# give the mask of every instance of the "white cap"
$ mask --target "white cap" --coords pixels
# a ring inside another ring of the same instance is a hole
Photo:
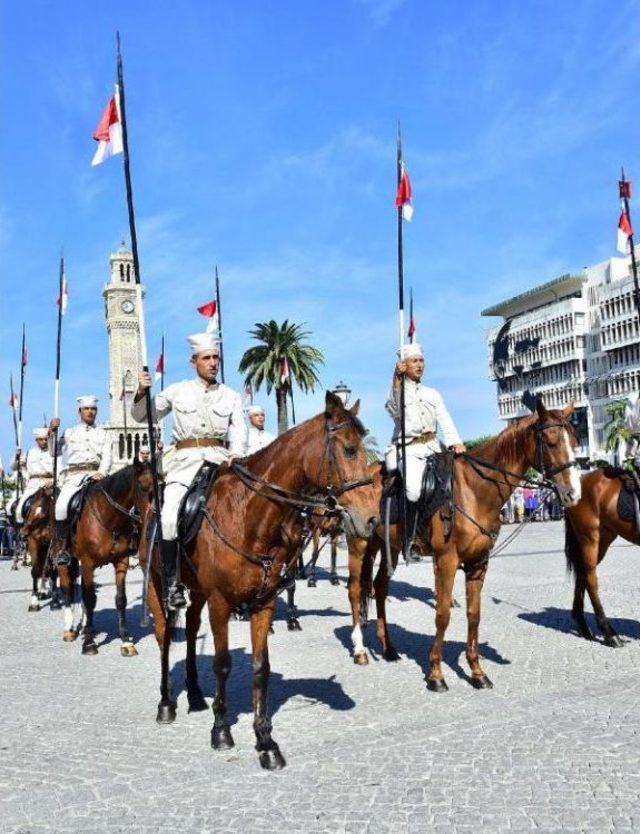
[[[424,358],[424,354],[421,346],[417,343],[412,343],[404,345],[403,349],[404,353],[403,358],[411,358],[420,357]],[[401,353],[398,349],[397,353],[400,358]]]
[[[142,444],[139,449],[139,453],[141,454],[145,454],[150,453],[150,449],[149,445],[145,444]]]
[[[205,332],[193,334],[187,337],[192,357],[202,352],[214,350],[219,353],[219,341],[216,333]]]
[[[98,403],[98,398],[93,395],[84,395],[77,398],[77,401],[79,408],[93,407],[97,407]]]
[[[250,416],[260,414],[265,414],[265,410],[262,406],[254,404],[247,407],[247,414]]]
[[[33,428],[32,432],[33,436],[37,439],[48,439],[48,428],[44,427]]]

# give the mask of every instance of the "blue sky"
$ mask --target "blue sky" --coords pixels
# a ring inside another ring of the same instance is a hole
[[[203,324],[194,307],[209,299],[213,266],[217,261],[223,285],[228,383],[242,386],[235,370],[254,322],[274,317],[305,323],[327,358],[322,384],[331,388],[343,377],[362,399],[362,416],[383,446],[392,428],[383,408],[396,346],[395,133],[397,119],[402,120],[406,163],[414,184],[415,215],[405,234],[405,281],[414,288],[419,338],[427,350],[427,381],[441,389],[463,436],[471,437],[498,429],[494,389],[487,379],[484,307],[538,283],[613,255],[617,214],[616,180],[621,163],[640,180],[637,92],[639,73],[638,2],[515,0],[442,3],[429,0],[186,0],[156,3],[4,0],[2,11],[1,93],[2,99],[0,225],[2,280],[0,378],[5,406],[0,411],[0,448],[6,461],[13,442],[8,403],[8,371],[18,372],[20,327],[26,321],[30,353],[25,402],[26,430],[52,411],[57,271],[60,248],[64,246],[71,295],[64,335],[62,413],[67,422],[74,418],[76,393],[96,392],[106,407],[107,360],[101,289],[108,276],[108,258],[127,231],[121,157],[92,170],[92,132],[114,82],[114,32],[119,27],[123,40],[132,162],[150,350],[155,356],[162,331],[166,332],[168,381],[188,374],[184,336]],[[299,418],[319,411],[322,395],[296,397]],[[268,402],[268,422],[275,426],[275,403]]]

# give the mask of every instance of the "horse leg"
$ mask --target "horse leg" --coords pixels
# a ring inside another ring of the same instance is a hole
[[[306,572],[304,562],[303,553],[301,549],[298,560],[297,577],[301,579],[306,579]]]
[[[432,560],[432,566],[434,575],[435,593],[435,601],[437,605],[438,572],[437,563],[438,565],[437,559],[434,557]],[[451,605],[452,608],[460,608],[460,604],[452,594]]]
[[[73,607],[75,592],[75,578],[72,566],[67,566],[61,565],[58,569],[58,574],[63,600],[64,613],[63,638],[64,642],[72,642],[76,640],[78,633],[74,627],[74,618]]]
[[[160,689],[161,699],[157,706],[156,722],[162,724],[172,723],[176,717],[176,702],[173,696],[169,665],[169,652],[171,641],[171,623],[167,618],[164,607],[161,583],[160,577],[153,572],[152,566],[148,565],[146,569],[150,571],[147,594],[148,606],[153,619],[155,637],[161,653],[161,678]]]
[[[213,668],[216,681],[216,690],[212,708],[214,716],[214,721],[211,733],[211,746],[217,750],[226,750],[234,747],[234,742],[229,725],[226,718],[226,686],[232,665],[232,660],[228,644],[228,626],[230,614],[230,607],[222,595],[216,594],[210,597],[208,602],[210,622],[214,641],[214,653]]]
[[[430,691],[441,692],[448,690],[441,668],[443,643],[446,630],[450,620],[451,603],[455,574],[458,564],[458,557],[455,550],[450,549],[440,554],[434,554],[434,560],[438,560],[437,571],[437,602],[435,622],[436,626],[436,633],[429,657],[431,666],[427,680],[427,687]]]
[[[295,602],[295,593],[296,587],[294,578],[291,585],[287,589],[287,609],[286,613],[287,627],[288,631],[301,631],[302,629],[298,616],[298,611]]]
[[[377,637],[381,642],[383,651],[382,655],[385,660],[393,662],[399,660],[400,656],[391,641],[388,631],[388,626],[386,616],[386,599],[388,595],[389,580],[386,559],[381,559],[379,568],[373,583],[376,602],[376,610],[377,616],[376,629]]]
[[[584,559],[586,588],[589,595],[597,622],[603,636],[605,645],[614,648],[618,648],[624,645],[607,618],[599,596],[597,572],[597,566],[603,558],[611,543],[617,537],[609,531],[601,528],[597,548],[585,548]]]
[[[28,607],[28,612],[36,612],[40,610],[38,587],[39,580],[43,573],[39,551],[36,549],[36,558],[32,560],[31,568],[32,586],[32,593],[30,603]]]
[[[201,612],[207,598],[194,590],[191,594],[191,604],[186,613],[186,652],[185,673],[188,704],[188,712],[204,711],[208,708],[198,681],[197,662],[196,642],[201,622]]]
[[[129,564],[129,556],[121,556],[114,564],[116,587],[115,603],[118,614],[118,629],[121,642],[120,652],[123,657],[136,656],[138,653],[130,636],[127,622],[126,611],[127,606],[126,585],[126,580]]]
[[[272,737],[272,724],[268,715],[267,704],[268,686],[270,671],[268,648],[268,629],[272,618],[275,605],[275,600],[263,608],[251,614],[251,624],[253,683],[254,728],[256,738],[256,749],[259,754],[259,760],[262,767],[268,770],[282,769],[286,764],[277,744]]]
[[[95,642],[93,627],[93,617],[97,599],[94,582],[94,573],[93,566],[81,564],[81,585],[82,599],[85,617],[83,633],[82,655],[96,655],[98,652],[98,648]]]
[[[478,636],[481,607],[481,593],[488,565],[486,563],[477,567],[471,565],[465,568],[465,579],[467,610],[468,631],[466,653],[467,661],[471,670],[473,687],[477,689],[488,689],[493,688],[493,684],[484,671],[480,663],[478,647]]]
[[[337,574],[337,536],[332,536],[330,541],[331,551],[331,560],[330,583],[333,585],[339,585],[339,578]]]
[[[60,610],[62,606],[59,595],[58,584],[58,574],[56,568],[49,562],[50,595],[50,610]],[[48,557],[48,547],[47,550],[47,555],[45,561]]]
[[[347,585],[349,600],[351,606],[353,627],[352,638],[354,649],[353,660],[356,665],[366,665],[370,662],[364,645],[362,632],[363,596],[368,590],[363,590],[362,580],[363,562],[366,557],[367,541],[358,539],[349,542],[348,555],[349,576]]]
[[[308,587],[317,587],[316,569],[317,561],[319,557],[319,537],[314,531],[313,540],[313,552],[309,567],[310,574],[307,583]]]
[[[584,571],[575,571],[575,578],[574,597],[572,609],[572,616],[581,636],[588,640],[594,640],[594,636],[586,621],[584,610],[584,601],[586,589],[586,579]]]

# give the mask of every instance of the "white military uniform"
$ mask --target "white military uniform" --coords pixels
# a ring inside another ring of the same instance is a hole
[[[440,393],[435,389],[405,378],[405,435],[406,439],[407,473],[406,494],[409,501],[416,502],[419,498],[427,458],[433,454],[442,451],[443,447],[449,447],[463,443],[448,412]],[[385,407],[394,420],[393,444],[397,446],[400,436],[400,388],[392,389]],[[417,439],[427,434],[433,434],[434,438],[425,442]],[[442,442],[434,436],[440,434]],[[411,346],[420,349],[416,344]]]
[[[247,449],[246,454],[251,454],[264,448],[275,440],[276,436],[264,430],[261,430],[251,424],[250,423],[248,430]]]
[[[177,523],[180,504],[187,490],[204,462],[223,463],[232,455],[240,457],[245,454],[247,434],[240,395],[224,384],[216,383],[209,385],[198,376],[194,379],[172,384],[153,398],[154,421],[173,411],[172,443],[178,447],[166,460],[164,501],[161,515],[163,540],[177,540]],[[227,449],[223,446],[197,446],[179,449],[180,441],[213,439],[227,443]],[[146,418],[145,398],[132,404],[131,413],[134,419],[141,422]]]
[[[19,523],[23,523],[23,507],[27,500],[43,487],[52,484],[53,474],[53,455],[48,448],[42,449],[36,445],[27,452],[26,458],[23,469],[27,477],[25,488],[16,508],[16,519]]]
[[[625,457],[630,458],[637,462],[640,449],[640,397],[636,396],[635,398],[628,398],[625,411],[625,427],[631,434],[628,440],[620,442],[619,455],[622,463]]]
[[[67,519],[69,501],[87,479],[96,472],[106,476],[109,472],[112,460],[111,438],[106,430],[98,425],[90,426],[84,423],[67,429],[58,441],[58,451],[66,455],[66,469],[64,482],[55,505],[55,521],[63,521]],[[50,449],[54,442],[50,439]]]

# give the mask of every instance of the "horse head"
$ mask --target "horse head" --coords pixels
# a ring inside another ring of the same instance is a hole
[[[536,421],[532,424],[535,441],[535,454],[533,466],[545,477],[554,482],[561,502],[566,507],[574,506],[581,499],[581,480],[576,465],[574,450],[578,444],[573,425],[569,419],[574,410],[573,402],[562,410],[547,410],[540,398],[536,406]]]
[[[376,495],[369,472],[363,440],[366,431],[357,416],[359,409],[359,400],[348,410],[340,398],[327,390],[323,420],[323,438],[321,444],[309,444],[305,447],[304,462],[305,476],[314,487],[325,492],[329,510],[334,508],[342,515],[346,534],[366,539],[377,523],[379,509]]]

